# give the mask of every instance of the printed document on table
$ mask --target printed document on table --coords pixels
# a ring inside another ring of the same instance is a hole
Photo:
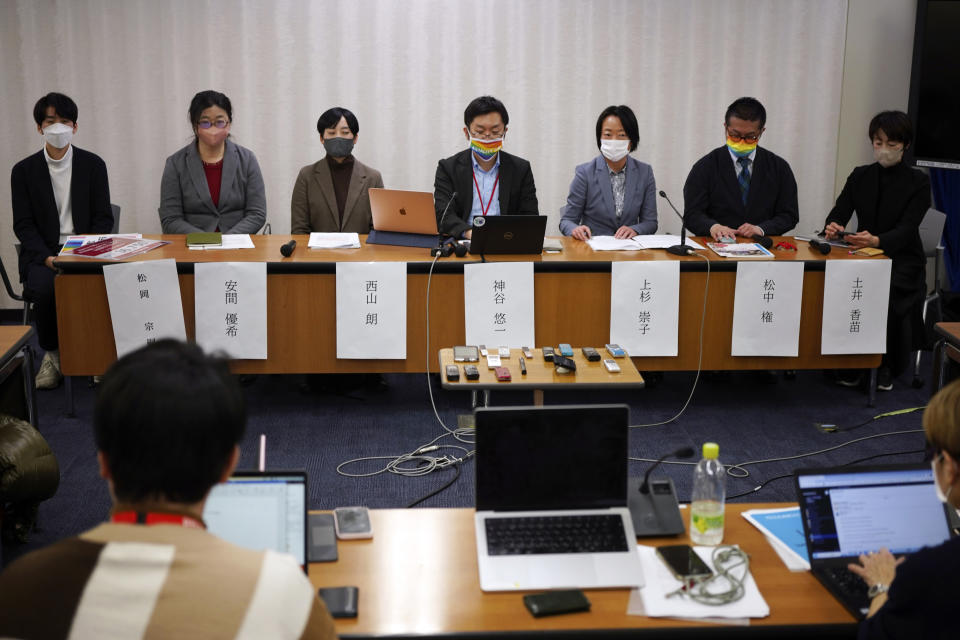
[[[311,232],[307,246],[312,249],[360,248],[359,234],[355,233],[325,232]]]
[[[593,236],[585,242],[595,251],[639,250],[645,248],[632,239],[618,239],[613,236]]]
[[[681,240],[680,236],[668,234],[658,234],[656,235],[641,235],[635,236],[632,240],[640,245],[645,249],[662,249],[681,244]],[[685,238],[685,244],[696,250],[706,250],[703,246],[689,238]]]
[[[221,234],[221,245],[211,245],[196,247],[191,247],[191,249],[199,248],[205,250],[234,249],[251,249],[255,248],[254,242],[249,234]]]
[[[799,507],[790,507],[771,509],[753,509],[742,512],[742,516],[749,522],[763,532],[786,565],[792,571],[810,570],[809,557],[800,514]]]

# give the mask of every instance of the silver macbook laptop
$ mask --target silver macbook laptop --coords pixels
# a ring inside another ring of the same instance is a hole
[[[628,409],[627,405],[476,408],[476,505],[475,526],[481,589],[487,591],[576,588],[639,587],[643,582],[632,522],[627,506]]]
[[[236,472],[227,482],[216,485],[211,492],[205,505],[203,518],[210,532],[236,545],[256,550],[271,550],[292,555],[307,572],[307,477],[304,471],[279,471],[275,472]]]
[[[434,235],[438,234],[436,216],[432,192],[424,192],[370,188],[369,194],[372,216],[373,228],[378,231],[382,231]]]

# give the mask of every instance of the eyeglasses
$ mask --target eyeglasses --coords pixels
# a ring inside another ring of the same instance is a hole
[[[728,138],[735,142],[743,142],[752,143],[757,142],[762,132],[760,133],[755,133],[744,135],[734,132],[733,132],[727,127],[726,131]]]
[[[225,128],[230,122],[224,119],[220,119],[215,121],[204,120],[200,120],[197,124],[198,127],[202,129],[208,129],[212,126],[221,129]]]

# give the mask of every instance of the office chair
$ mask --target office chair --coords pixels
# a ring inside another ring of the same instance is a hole
[[[944,249],[941,241],[946,218],[945,214],[931,207],[926,213],[919,227],[919,233],[926,258],[934,258],[934,273],[933,290],[926,295],[923,305],[922,316],[925,328],[930,304],[935,301],[937,313],[936,318],[942,318],[942,303],[940,294],[941,286],[941,266]],[[912,387],[917,388],[923,387],[923,381],[920,375],[920,366],[921,350],[916,350]]]

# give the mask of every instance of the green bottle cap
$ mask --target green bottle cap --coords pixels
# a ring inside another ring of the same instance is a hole
[[[717,459],[719,454],[719,447],[717,443],[712,442],[708,442],[703,444],[702,452],[704,459]]]

